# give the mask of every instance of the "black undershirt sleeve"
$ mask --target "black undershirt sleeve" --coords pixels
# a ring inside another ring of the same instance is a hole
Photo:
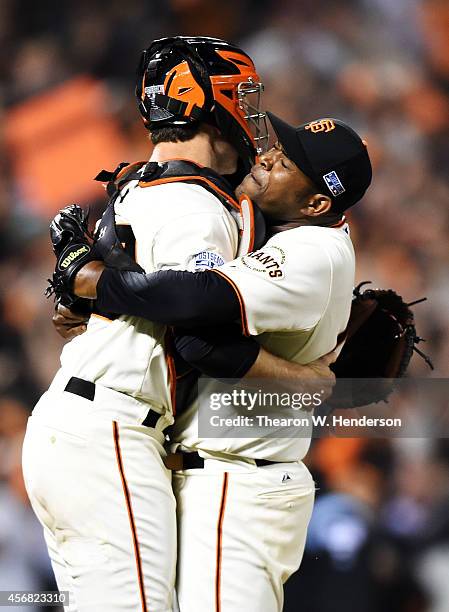
[[[175,345],[178,352],[184,360],[207,376],[220,379],[230,378],[235,379],[240,379],[248,372],[256,360],[260,350],[260,344],[253,338],[243,336],[240,325],[223,325],[217,328],[199,328],[192,330],[175,329]]]
[[[120,271],[107,267],[103,272],[97,284],[97,307],[103,312],[137,316],[166,325],[178,325],[186,328],[210,326],[238,321],[241,315],[241,310],[239,300],[233,288],[221,275],[210,272],[190,272],[166,270],[149,274],[127,271]]]

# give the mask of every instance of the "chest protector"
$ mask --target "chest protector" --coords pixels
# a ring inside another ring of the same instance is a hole
[[[143,271],[132,256],[134,238],[130,226],[117,226],[115,222],[115,203],[118,199],[123,200],[128,192],[125,188],[127,183],[138,180],[138,186],[144,188],[162,184],[180,182],[198,185],[213,194],[231,214],[236,221],[239,233],[239,244],[237,256],[243,255],[262,246],[264,242],[266,230],[263,216],[259,208],[246,196],[242,195],[238,202],[228,182],[211,169],[203,167],[186,160],[172,160],[165,162],[136,162],[132,164],[122,163],[112,172],[102,170],[94,179],[107,184],[106,189],[110,199],[96,231],[96,249],[108,266],[121,270]],[[122,243],[127,244],[124,250]]]

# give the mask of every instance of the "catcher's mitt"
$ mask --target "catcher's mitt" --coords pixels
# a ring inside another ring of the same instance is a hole
[[[59,211],[50,225],[50,236],[57,261],[52,280],[48,279],[49,284],[45,293],[47,297],[54,295],[56,301],[60,302],[69,307],[78,306],[83,310],[83,302],[72,293],[72,283],[77,271],[89,261],[95,259],[91,243],[92,237],[88,227],[88,215],[79,205],[70,205]]]
[[[394,388],[395,379],[404,377],[414,350],[424,358],[426,362],[433,369],[430,359],[416,347],[417,343],[424,340],[417,335],[411,306],[425,300],[426,298],[407,304],[394,290],[370,289],[360,292],[361,287],[371,281],[367,281],[360,284],[355,288],[350,317],[346,331],[346,342],[337,360],[331,367],[337,378],[337,382],[333,395],[328,401],[333,407],[350,408],[361,406],[387,399]],[[355,383],[338,384],[339,378],[365,380]]]

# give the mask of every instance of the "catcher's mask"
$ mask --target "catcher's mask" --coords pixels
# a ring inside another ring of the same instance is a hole
[[[145,126],[150,130],[158,127],[184,125],[197,121],[203,121],[217,127],[224,138],[234,146],[247,172],[254,161],[255,155],[265,151],[268,141],[268,133],[265,113],[260,110],[261,95],[263,87],[252,61],[241,49],[222,40],[208,37],[179,37],[157,39],[142,54],[137,73],[136,95]]]

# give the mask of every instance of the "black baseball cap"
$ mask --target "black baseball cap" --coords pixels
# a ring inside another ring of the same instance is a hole
[[[318,188],[323,189],[323,193],[332,196],[334,210],[342,212],[360,200],[371,183],[372,175],[372,169],[366,146],[356,132],[342,121],[332,118],[322,118],[303,124],[296,128],[288,124],[274,114],[267,112],[269,119],[286,155],[294,162],[305,175],[309,177]]]

